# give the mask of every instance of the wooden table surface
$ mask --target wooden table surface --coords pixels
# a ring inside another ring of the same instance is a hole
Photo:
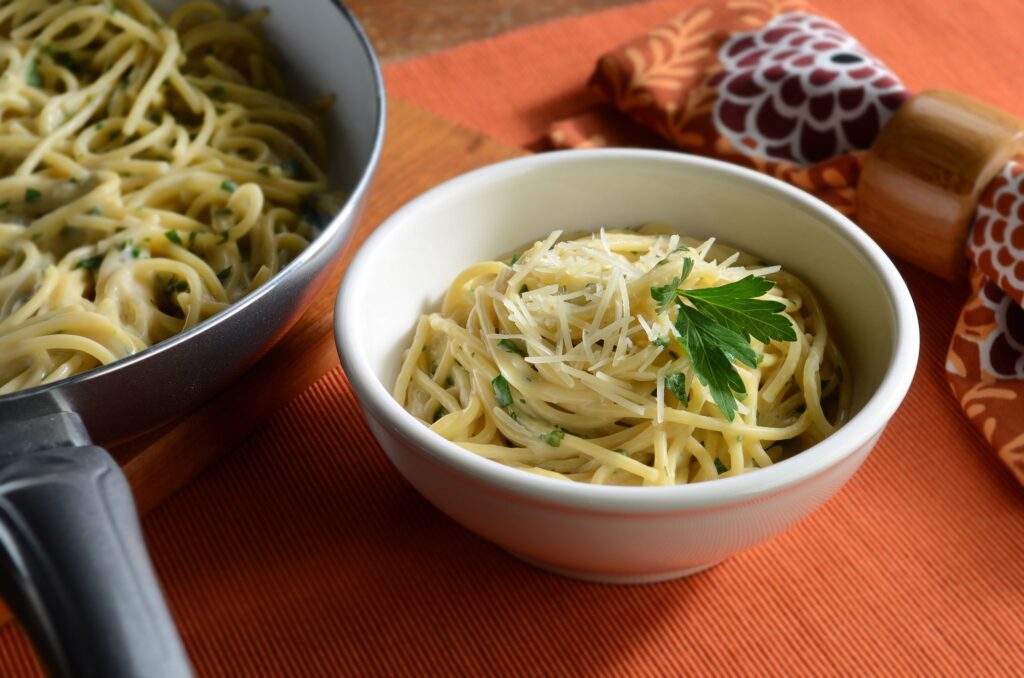
[[[411,2],[407,0],[343,0],[364,26],[381,60],[387,62],[412,58],[471,40],[488,37],[533,24],[621,5],[634,4],[639,0],[422,0]]]

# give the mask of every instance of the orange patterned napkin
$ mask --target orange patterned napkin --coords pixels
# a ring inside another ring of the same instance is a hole
[[[601,58],[588,84],[606,104],[552,126],[547,136],[552,147],[565,148],[639,144],[637,127],[654,132],[673,147],[751,167],[802,188],[849,216],[854,216],[855,194],[865,151],[897,108],[910,96],[898,78],[836,23],[814,14],[799,0],[717,0],[690,9]],[[1011,161],[986,189],[978,208],[966,255],[970,261],[972,293],[960,316],[947,356],[947,378],[965,413],[1023,485],[1024,481],[1024,273],[1024,165]]]

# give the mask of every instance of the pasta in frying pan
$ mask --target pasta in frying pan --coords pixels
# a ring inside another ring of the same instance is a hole
[[[290,101],[276,59],[259,32],[264,11],[233,19],[211,1],[186,3],[166,20],[142,0],[111,2],[15,0],[0,7],[0,177],[0,394],[49,383],[117,360],[197,325],[262,285],[306,247],[325,218],[336,212],[335,198],[325,197],[325,132],[318,113],[329,101],[308,109]]]

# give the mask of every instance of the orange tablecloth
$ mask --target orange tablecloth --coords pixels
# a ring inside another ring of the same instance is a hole
[[[209,472],[150,515],[144,522],[153,558],[196,669],[202,675],[424,673],[441,671],[467,673],[835,673],[1020,674],[1024,659],[1024,497],[961,415],[941,373],[947,341],[966,290],[903,267],[921,316],[923,342],[919,373],[905,404],[861,472],[823,509],[779,538],[687,580],[630,588],[583,584],[534,570],[463,530],[426,504],[391,468],[368,433],[340,368],[331,372]],[[511,143],[528,144],[550,121],[574,113],[586,98],[576,93],[599,53],[677,12],[686,3],[661,1],[536,27],[386,69],[390,91]],[[1024,94],[1015,75],[1024,61],[1024,6],[995,0],[971,3],[898,2],[821,0],[817,7],[842,23],[916,89],[942,83],[1024,114]],[[20,630],[10,625],[0,632],[0,675],[22,675],[39,671]]]

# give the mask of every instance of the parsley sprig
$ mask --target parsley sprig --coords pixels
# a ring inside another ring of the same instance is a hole
[[[675,327],[697,377],[710,391],[714,401],[728,420],[733,421],[737,407],[737,398],[746,396],[744,383],[734,363],[739,362],[753,368],[758,364],[760,358],[750,345],[751,336],[766,344],[771,341],[796,341],[796,335],[790,322],[783,313],[785,305],[777,301],[760,298],[775,285],[772,281],[753,275],[725,285],[699,289],[683,289],[678,286],[689,277],[693,267],[692,259],[686,258],[681,276],[675,276],[669,285],[651,287],[650,292],[661,314],[674,303],[676,310]],[[670,388],[685,403],[678,392],[681,388]],[[677,380],[672,386],[680,387]]]

